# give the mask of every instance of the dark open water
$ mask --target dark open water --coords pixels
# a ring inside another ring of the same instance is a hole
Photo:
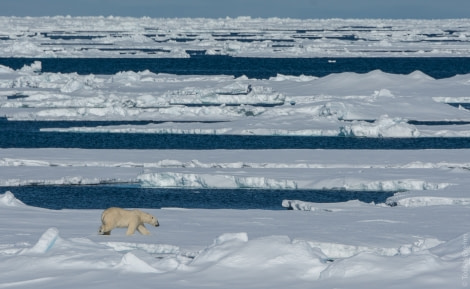
[[[408,149],[457,149],[470,148],[470,139],[461,137],[449,138],[438,137],[426,138],[376,138],[354,137],[320,137],[298,136],[265,136],[243,135],[204,135],[186,134],[100,133],[52,132],[41,132],[40,128],[50,128],[85,127],[126,124],[142,125],[152,122],[148,121],[22,121],[10,121],[0,117],[0,148],[52,148],[56,147],[65,148],[100,149],[194,149],[199,150],[222,149]]]
[[[405,149],[409,150],[420,149],[457,149],[470,148],[470,138],[442,138],[438,137],[428,138],[368,138],[346,137],[316,137],[294,136],[256,136],[220,135],[166,134],[139,134],[117,133],[72,133],[50,132],[30,132],[0,131],[0,148],[52,148],[56,147],[65,148],[100,149],[192,149],[199,150],[222,149]]]
[[[120,123],[96,122],[15,122],[0,118],[0,148],[35,148],[48,147],[100,149],[285,149],[449,149],[470,148],[470,138],[379,138],[266,136],[239,136],[148,134],[75,133],[39,132],[40,128],[51,127],[89,126],[116,124]],[[42,59],[0,58],[0,64],[17,69],[36,60],[42,61],[42,72],[52,72],[88,74],[112,74],[122,71],[142,71],[147,69],[156,73],[191,74],[222,74],[238,76],[244,75],[254,78],[267,78],[279,74],[324,76],[332,73],[349,72],[365,73],[377,69],[390,73],[406,74],[419,70],[435,78],[441,78],[470,73],[470,58],[338,58],[335,63],[329,63],[327,58],[300,59],[236,58],[225,56],[197,56],[186,59]],[[162,207],[260,209],[281,209],[282,199],[296,199],[314,202],[339,202],[356,199],[366,202],[383,202],[392,192],[366,192],[287,190],[202,190],[141,188],[137,186],[119,186],[51,186],[2,188],[3,191],[10,190],[21,200],[30,205],[54,209],[69,208],[103,208],[111,206],[158,208]]]
[[[419,70],[435,78],[443,78],[470,73],[470,58],[466,57],[430,57],[414,58],[410,57],[374,58],[335,58],[336,63],[328,63],[329,58],[252,58],[221,56],[193,56],[189,58],[64,58],[0,58],[0,64],[17,69],[36,60],[42,61],[42,72],[52,72],[88,74],[114,74],[121,71],[140,71],[149,70],[156,73],[167,73],[183,75],[193,74],[206,75],[217,75],[221,74],[238,76],[245,75],[251,78],[268,78],[277,74],[294,75],[310,75],[320,77],[333,73],[350,72],[364,73],[379,69],[385,72],[397,74],[408,74],[414,71]]]
[[[8,187],[2,189],[9,190],[19,199],[28,205],[54,209],[104,209],[113,206],[131,208],[151,208],[174,207],[214,209],[228,208],[233,209],[259,209],[278,210],[283,209],[281,204],[284,199],[291,199],[326,203],[335,202],[342,202],[356,199],[368,203],[372,202],[381,203],[385,202],[386,198],[392,196],[394,192],[366,192],[335,190],[291,190],[247,189],[182,189],[142,188],[135,186],[104,186],[42,186]]]

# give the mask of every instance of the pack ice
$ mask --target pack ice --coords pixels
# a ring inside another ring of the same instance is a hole
[[[410,288],[451,286],[457,288],[466,282],[466,254],[468,238],[465,221],[469,216],[467,206],[453,206],[450,211],[447,206],[427,207],[416,209],[353,203],[322,205],[325,210],[310,211],[208,210],[155,209],[149,211],[158,216],[163,226],[150,237],[137,235],[128,238],[123,230],[117,230],[113,236],[101,236],[96,233],[100,210],[48,210],[26,206],[15,200],[14,195],[8,192],[0,195],[0,217],[9,224],[3,227],[0,239],[0,287],[49,288],[55,284],[61,284],[71,288],[84,288],[127,286],[150,286],[156,284],[163,287],[182,288],[187,287],[204,288],[217,286],[259,288],[287,286],[294,288],[319,288],[345,286],[349,288],[363,288],[366,284],[376,286]],[[326,210],[329,206],[340,210]]]

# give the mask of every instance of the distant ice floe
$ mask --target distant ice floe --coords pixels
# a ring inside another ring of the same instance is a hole
[[[462,188],[466,187],[469,164],[462,156],[467,154],[467,150],[425,150],[421,151],[407,150],[265,150],[212,150],[206,151],[178,150],[120,150],[118,155],[112,150],[56,149],[8,149],[0,150],[0,167],[4,169],[0,179],[0,186],[53,185],[127,184],[140,185],[144,187],[169,188],[238,189],[242,188],[292,190],[300,189],[313,190],[327,190],[403,192],[389,199],[386,203],[396,206],[411,206],[411,202],[424,206],[442,203],[461,205],[466,204]],[[4,202],[10,203],[9,198],[5,197]]]
[[[341,135],[349,136],[364,137],[419,137],[420,133],[416,126],[410,124],[405,120],[399,118],[393,119],[389,118],[387,115],[383,115],[377,120],[372,123],[359,122],[355,121],[353,124],[345,126],[341,130]]]
[[[165,188],[169,187],[188,188],[231,188],[236,189],[245,188],[268,189],[282,189],[286,190],[295,189],[317,189],[321,190],[336,189],[341,189],[355,191],[383,191],[394,192],[414,190],[439,190],[444,189],[451,185],[450,183],[435,183],[423,180],[415,179],[379,180],[369,180],[357,178],[339,179],[325,177],[315,181],[308,181],[304,178],[290,179],[286,179],[272,178],[260,176],[232,175],[223,174],[219,173],[205,174],[200,173],[196,174],[171,172],[163,172],[159,173],[144,173],[139,175],[137,179],[143,187],[160,187]]]
[[[366,204],[362,202],[355,200],[342,203],[336,203],[328,204],[308,202],[297,200],[282,200],[282,207],[290,210],[307,211],[312,211],[330,212],[332,213],[342,211],[346,209],[353,209],[354,207],[373,206],[375,204]]]
[[[399,199],[395,201],[393,198],[387,201],[389,203],[393,205],[408,207],[416,207],[431,206],[454,205],[462,205],[466,206],[470,205],[470,198],[457,198],[439,197],[427,196],[429,197],[421,196],[411,197]]]
[[[300,76],[278,76],[269,80],[249,79],[245,77],[217,76],[181,76],[146,72],[121,72],[114,75],[85,75],[53,73],[40,73],[41,63],[37,62],[16,71],[2,66],[0,76],[0,115],[10,120],[143,121],[152,122],[145,124],[108,125],[96,127],[42,128],[41,131],[176,134],[212,134],[310,136],[387,137],[465,137],[470,135],[470,114],[466,108],[446,104],[466,103],[468,99],[468,74],[445,79],[437,80],[418,72],[407,75],[396,75],[375,71],[364,74],[350,73],[335,74],[319,78]],[[434,122],[441,125],[427,125]]]
[[[190,188],[232,188],[236,189],[245,188],[272,189],[297,189],[297,185],[295,181],[274,179],[262,177],[237,176],[225,175],[201,174],[190,174],[166,172],[167,173],[157,173],[143,174],[139,175],[137,179],[143,187],[167,187]]]
[[[168,105],[213,106],[218,106],[222,105],[231,106],[247,105],[262,106],[272,106],[283,105],[285,101],[285,96],[272,90],[272,88],[264,87],[254,87],[237,82],[232,85],[228,85],[219,89],[214,89],[208,88],[204,89],[187,87],[181,90],[167,92],[162,97],[168,100]]]
[[[6,57],[76,57],[185,58],[201,55],[226,55],[240,57],[326,57],[331,65],[335,65],[337,57],[350,57],[389,56],[396,57],[411,56],[415,57],[428,56],[468,56],[470,52],[468,46],[470,29],[467,19],[420,20],[362,19],[306,19],[253,18],[247,17],[213,19],[195,18],[164,19],[159,18],[97,17],[0,17],[0,54]]]
[[[434,206],[470,206],[470,198],[467,196],[465,188],[460,185],[452,188],[444,194],[437,192],[439,191],[431,192],[432,191],[425,192],[421,191],[405,192],[399,193],[387,199],[386,204],[393,206],[397,206],[413,208],[421,207]]]
[[[112,178],[98,178],[78,176],[66,176],[58,178],[54,179],[36,179],[28,178],[24,179],[18,178],[11,178],[7,180],[0,180],[0,186],[28,186],[32,185],[37,186],[43,186],[66,185],[92,185],[115,184],[122,183],[123,180]],[[126,182],[130,182],[127,179]]]

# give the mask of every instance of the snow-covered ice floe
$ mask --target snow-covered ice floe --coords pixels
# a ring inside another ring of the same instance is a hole
[[[468,206],[454,206],[450,215],[447,206],[414,208],[379,206],[354,202],[329,205],[338,209],[332,212],[328,210],[301,211],[227,210],[152,209],[147,211],[158,216],[161,226],[152,230],[150,236],[125,236],[125,229],[116,229],[111,236],[97,235],[101,210],[64,210],[56,211],[26,206],[17,201],[11,192],[0,194],[0,218],[8,221],[8,226],[3,226],[0,238],[0,286],[4,288],[14,287],[25,288],[49,288],[55,284],[72,288],[113,288],[117,286],[155,286],[178,288],[210,288],[223,286],[227,288],[271,288],[279,286],[293,288],[335,288],[347,284],[348,288],[363,288],[367,286],[381,286],[385,288],[440,288],[447,286],[458,289],[466,280],[466,253],[469,236],[466,225],[469,214]]]
[[[293,190],[299,189],[377,192],[395,192],[395,195],[387,200],[388,205],[409,207],[451,205],[467,206],[469,202],[466,188],[469,184],[469,175],[470,162],[464,157],[469,153],[467,149],[449,150],[207,150],[119,150],[118,154],[113,150],[55,149],[0,149],[0,186],[113,184],[130,183],[144,187],[162,188],[217,189],[270,189]],[[306,205],[297,206],[291,208],[310,210]]]
[[[94,127],[45,128],[41,131],[78,132],[203,134],[323,136],[380,137],[468,137],[470,133],[470,114],[464,105],[470,102],[468,91],[470,75],[460,75],[445,79],[434,79],[418,71],[407,75],[397,75],[374,71],[365,74],[351,73],[339,73],[319,78],[300,76],[296,77],[279,75],[265,80],[226,76],[181,76],[165,74],[156,74],[148,71],[136,72],[121,72],[114,75],[86,75],[54,73],[41,73],[41,62],[36,63],[18,70],[0,66],[0,116],[10,120],[82,120],[151,121],[146,124],[111,125]]]
[[[469,56],[470,27],[468,19],[417,20],[363,19],[305,19],[253,18],[247,17],[210,19],[198,18],[183,18],[167,19],[161,18],[99,17],[0,17],[0,54],[6,57],[78,57],[185,58],[195,55],[227,55],[241,57],[330,57],[329,63],[334,64],[337,57],[389,56],[393,57],[450,56]]]

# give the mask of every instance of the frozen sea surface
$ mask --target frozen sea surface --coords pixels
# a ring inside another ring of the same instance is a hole
[[[383,207],[354,202],[317,205],[317,210],[303,211],[232,210],[175,209],[145,209],[159,218],[160,228],[150,228],[151,236],[125,236],[125,229],[114,229],[111,236],[98,236],[101,210],[49,210],[26,206],[9,193],[0,194],[0,217],[11,220],[2,230],[0,238],[0,285],[4,287],[29,288],[50,288],[58,284],[72,288],[114,288],[118,286],[134,286],[151,287],[157,284],[162,287],[181,288],[241,288],[337,288],[344,285],[350,288],[363,288],[367,286],[390,288],[440,288],[447,286],[458,288],[466,284],[463,253],[468,239],[465,222],[468,217],[468,206],[444,206],[415,208]]]
[[[267,19],[243,17],[235,18],[205,19],[201,18],[171,19],[111,17],[23,17],[0,17],[0,55],[7,57],[31,57],[54,58],[74,57],[81,58],[104,58],[108,57],[121,58],[186,58],[194,56],[206,55],[283,58],[288,57],[331,57],[331,64],[339,57],[416,57],[437,56],[468,57],[470,53],[468,44],[470,27],[467,19],[418,20],[410,19],[395,20],[383,19],[310,19],[304,20],[271,18]]]
[[[465,64],[469,56],[469,19],[431,20],[316,20],[231,18],[219,19],[165,19],[105,17],[0,17],[0,56],[29,58],[27,66],[0,65],[0,123],[3,146],[0,150],[0,231],[0,288],[114,288],[118,287],[205,288],[457,288],[468,286],[469,205],[470,167],[468,141],[470,136],[469,93],[470,78]],[[85,58],[145,59],[168,58],[189,62],[215,59],[223,61],[262,61],[245,57],[268,59],[285,63],[286,58],[321,57],[329,72],[323,76],[312,76],[286,68],[287,74],[268,72],[262,77],[199,73],[156,73],[144,68],[119,70],[104,74],[50,71],[47,67],[58,58],[77,58],[85,64]],[[148,228],[152,235],[125,236],[125,229],[114,229],[111,236],[97,235],[102,209],[90,209],[91,205],[105,206],[99,198],[108,193],[132,197],[135,202],[118,203],[127,209],[135,205],[159,218],[160,228]],[[178,204],[161,208],[149,204],[155,192],[166,192],[167,198],[201,197],[206,193],[225,193],[247,208],[252,199],[237,199],[237,193],[284,193],[275,202],[285,210],[181,208]],[[289,142],[333,139],[335,146],[320,146],[290,149],[242,146],[217,148],[212,137],[243,143],[258,138],[271,141],[276,138]],[[334,71],[347,57],[360,58],[395,57],[390,63],[413,64],[412,70],[392,73],[381,67],[355,71]],[[53,210],[24,204],[44,205],[53,195],[62,205],[77,198],[90,208]],[[326,204],[295,193],[336,191],[349,198]],[[149,141],[153,138],[166,141],[168,149],[122,145],[132,139]],[[434,58],[465,65],[433,65],[438,74],[427,71],[415,63],[433,63]],[[81,148],[65,147],[64,143],[104,143],[123,142],[108,149],[97,145]],[[350,143],[401,143],[405,140],[409,146],[353,147]],[[372,203],[362,196],[382,195],[386,200]],[[92,193],[77,193],[85,187],[94,185]],[[434,146],[435,141],[451,143],[447,148]],[[148,193],[141,204],[136,191]],[[205,146],[194,150],[198,137]],[[19,149],[20,143],[36,145]]]
[[[134,72],[130,71],[107,75],[85,75],[41,72],[42,63],[35,62],[30,66],[25,66],[17,71],[2,65],[0,76],[0,115],[3,129],[13,135],[4,134],[4,147],[18,146],[27,147],[24,131],[33,133],[37,130],[52,134],[36,135],[40,146],[47,146],[47,139],[52,139],[52,146],[61,146],[54,139],[54,133],[78,133],[74,134],[57,134],[62,137],[80,138],[79,133],[110,133],[110,140],[123,133],[165,135],[213,135],[272,136],[335,137],[339,136],[385,138],[430,138],[453,137],[470,137],[470,115],[466,108],[470,100],[468,93],[468,74],[437,80],[417,70],[407,75],[391,74],[376,70],[364,74],[345,72],[322,77],[277,75],[268,79],[258,79],[220,75],[209,76],[156,74],[149,71]]]

